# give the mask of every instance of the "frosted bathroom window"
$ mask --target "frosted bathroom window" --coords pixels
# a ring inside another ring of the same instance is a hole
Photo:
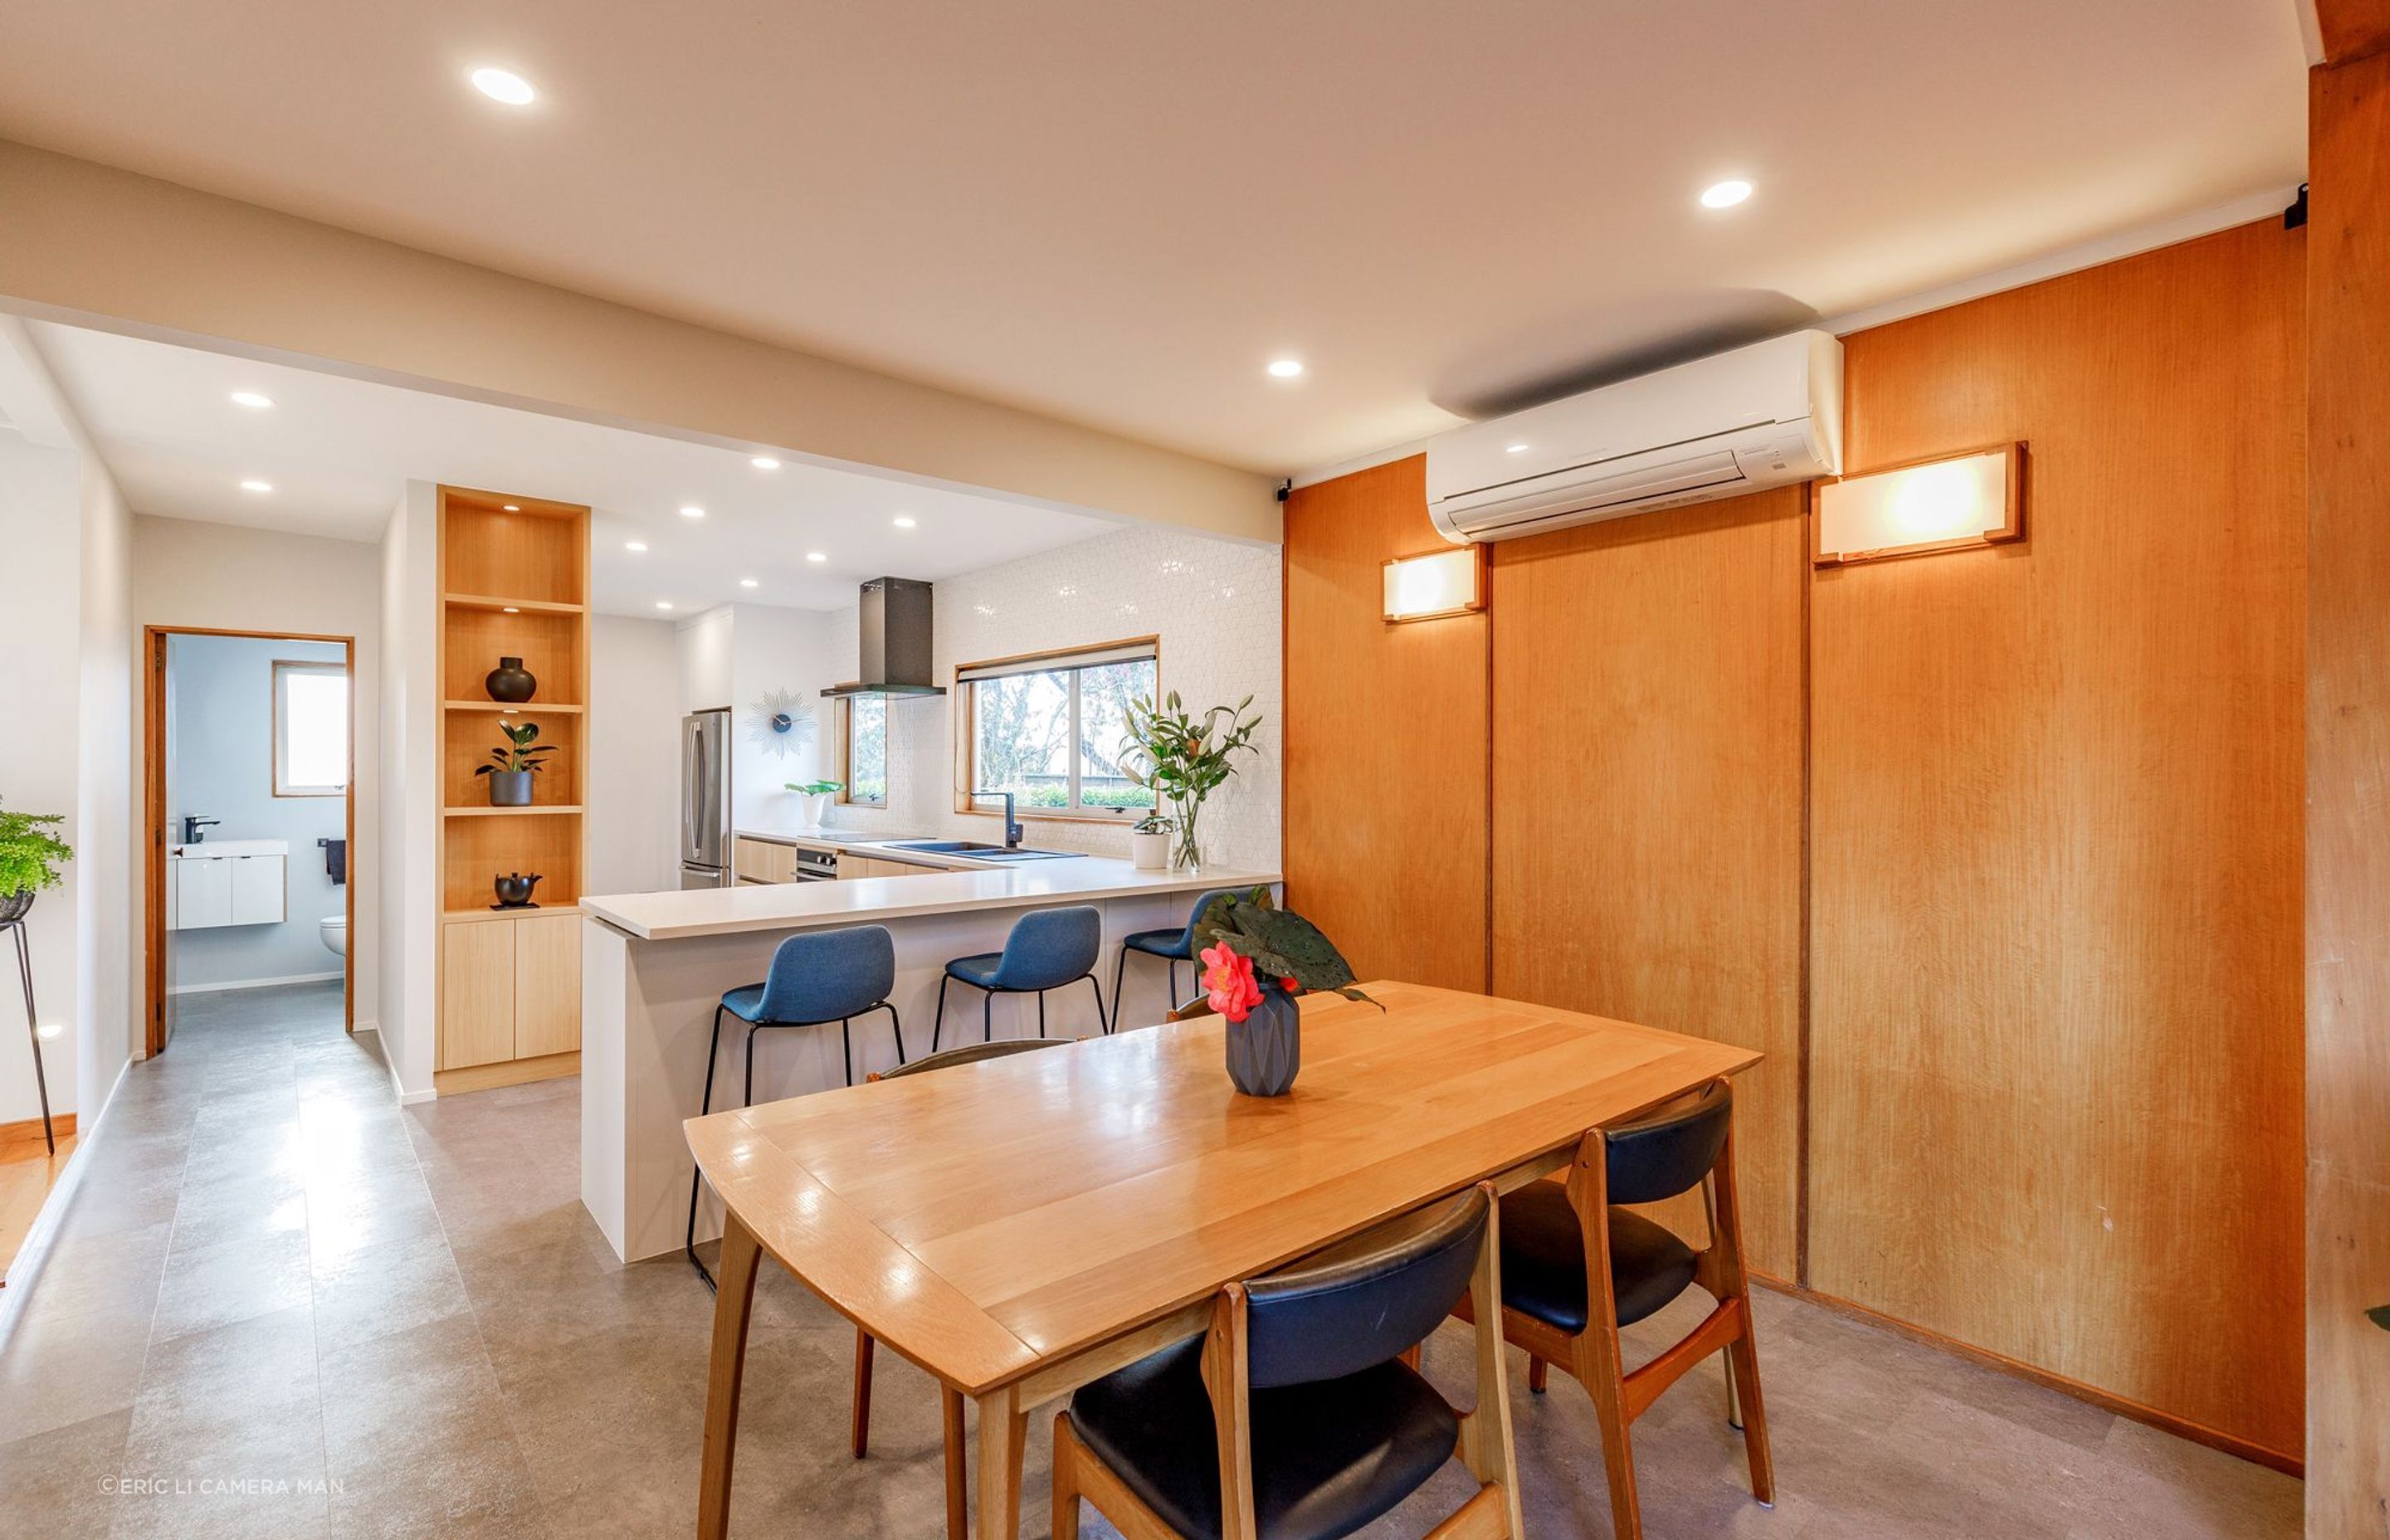
[[[274,663],[275,796],[341,796],[346,792],[349,776],[349,679],[341,665],[281,661]]]

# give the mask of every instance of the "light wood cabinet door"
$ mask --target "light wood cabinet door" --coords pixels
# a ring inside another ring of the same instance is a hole
[[[514,999],[514,1056],[519,1059],[579,1050],[581,1032],[581,918],[577,912],[517,919],[510,924],[485,928],[511,930],[515,935]]]
[[[849,851],[840,851],[837,855],[837,873],[840,879],[860,879],[880,875],[877,869],[881,864]]]
[[[442,988],[437,1068],[445,1071],[500,1061],[515,1058],[516,972],[516,923],[502,920],[451,923],[443,926]]]

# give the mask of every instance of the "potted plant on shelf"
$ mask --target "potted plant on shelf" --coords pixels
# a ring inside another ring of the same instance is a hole
[[[1133,827],[1129,839],[1130,852],[1134,867],[1140,870],[1163,870],[1168,865],[1171,838],[1176,828],[1173,820],[1158,813],[1149,813]]]
[[[827,825],[832,797],[843,789],[841,782],[824,779],[800,783],[785,783],[785,789],[803,794],[805,798],[805,816],[811,826],[817,828]]]
[[[1251,740],[1262,719],[1242,716],[1253,698],[1249,695],[1233,707],[1216,706],[1198,716],[1184,712],[1178,693],[1173,690],[1157,708],[1150,699],[1133,699],[1126,708],[1127,733],[1119,756],[1120,768],[1137,784],[1153,790],[1159,802],[1169,806],[1177,835],[1176,865],[1189,872],[1201,869],[1199,815],[1209,794],[1238,772],[1232,755],[1255,752]]]
[[[1266,888],[1256,888],[1248,894],[1225,893],[1209,905],[1194,929],[1207,1005],[1226,1020],[1226,1057],[1228,1074],[1239,1092],[1256,1097],[1277,1097],[1290,1091],[1300,1065],[1300,1015],[1294,996],[1312,991],[1334,993],[1351,1000],[1378,1005],[1355,985],[1353,970],[1324,933],[1298,914],[1276,907]]]
[[[554,751],[553,746],[538,745],[539,728],[535,722],[510,724],[502,721],[498,726],[509,743],[491,751],[490,763],[476,767],[475,775],[489,776],[490,805],[496,807],[527,807],[533,804],[533,775],[543,769],[542,758]]]
[[[64,821],[64,815],[34,815],[0,810],[0,926],[21,920],[40,890],[58,886],[61,880],[58,866],[73,859],[73,850],[48,831]]]

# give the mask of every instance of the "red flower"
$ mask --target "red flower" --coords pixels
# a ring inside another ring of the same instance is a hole
[[[1220,943],[1199,954],[1204,968],[1201,978],[1212,1008],[1230,1022],[1242,1022],[1261,999],[1251,960]]]
[[[1291,995],[1301,993],[1303,987],[1298,980],[1291,975],[1279,980],[1279,986],[1282,992]]]

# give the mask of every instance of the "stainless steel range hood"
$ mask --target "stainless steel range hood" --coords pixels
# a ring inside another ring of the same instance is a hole
[[[927,582],[885,577],[862,584],[859,598],[859,681],[830,686],[821,692],[826,699],[863,696],[910,697],[944,695],[946,690],[932,682],[932,585]]]

